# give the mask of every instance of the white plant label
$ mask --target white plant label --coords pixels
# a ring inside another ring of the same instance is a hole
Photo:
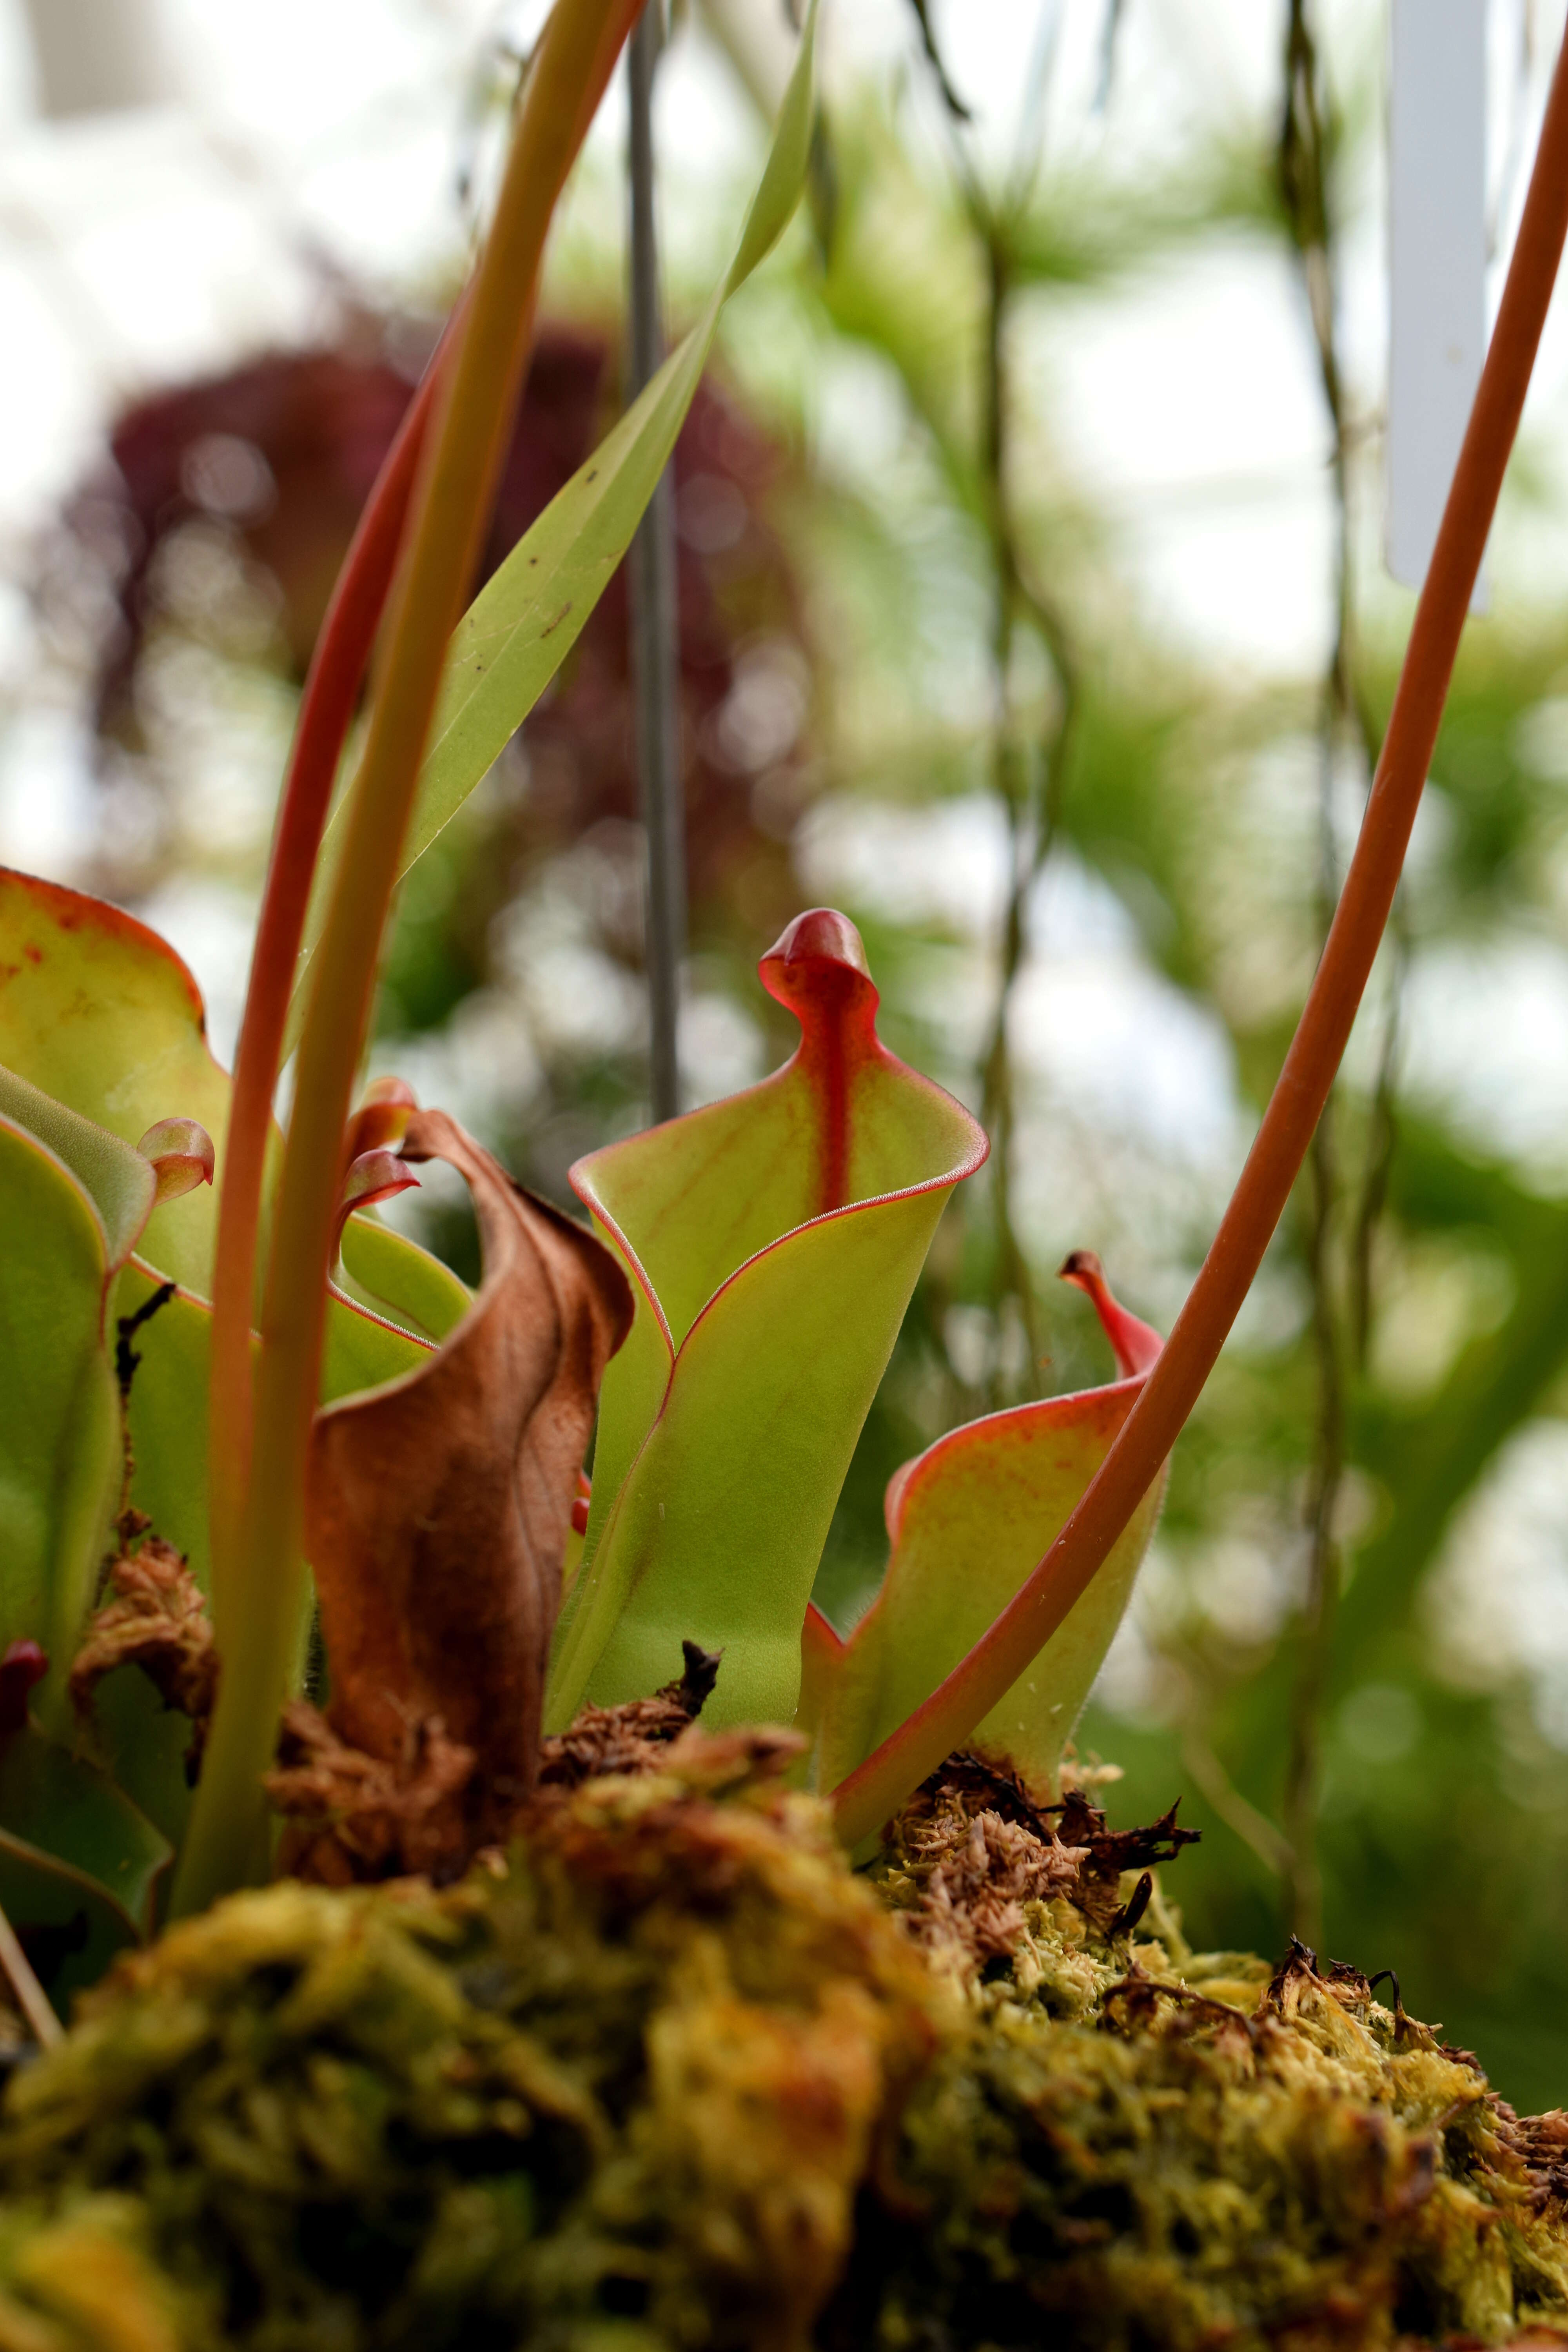
[[[1387,564],[1396,580],[1418,588],[1425,578],[1482,363],[1486,339],[1486,225],[1487,0],[1393,0],[1390,101],[1390,364],[1387,438]],[[1485,604],[1479,585],[1472,607]]]

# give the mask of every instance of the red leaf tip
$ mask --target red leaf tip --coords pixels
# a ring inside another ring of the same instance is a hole
[[[5,1738],[26,1727],[28,1696],[34,1685],[48,1673],[47,1654],[36,1641],[23,1639],[13,1642],[0,1656],[0,1738]]]
[[[831,908],[814,908],[796,916],[759,964],[759,975],[771,996],[795,1013],[806,1029],[824,1014],[840,1023],[847,1016],[869,1024],[879,1002],[858,930],[847,918]]]
[[[794,919],[763,960],[763,964],[826,961],[848,966],[868,980],[871,976],[862,940],[855,924],[835,909],[819,908],[807,910]]]
[[[1092,1297],[1097,1289],[1106,1288],[1102,1264],[1094,1251],[1076,1250],[1068,1253],[1058,1270],[1058,1277],[1078,1286]]]
[[[409,1084],[399,1077],[388,1076],[374,1080],[365,1089],[360,1106],[350,1119],[347,1137],[346,1159],[351,1164],[369,1152],[380,1150],[395,1150],[402,1145],[411,1114],[418,1108],[416,1094]]]
[[[1090,1299],[1113,1349],[1122,1377],[1129,1378],[1148,1373],[1164,1345],[1160,1334],[1122,1307],[1112,1294],[1098,1255],[1090,1250],[1071,1251],[1058,1270],[1059,1277],[1081,1290]]]

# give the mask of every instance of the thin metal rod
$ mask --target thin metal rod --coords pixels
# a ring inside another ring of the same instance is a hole
[[[0,1968],[10,1983],[25,2020],[40,2048],[52,2048],[63,2039],[63,2029],[38,1980],[5,1912],[0,1909]]]
[[[676,1116],[680,1108],[678,1034],[680,968],[686,943],[685,843],[679,700],[679,614],[673,472],[667,467],[631,546],[628,562],[637,778],[647,849],[646,956],[650,1003],[650,1099],[655,1121]],[[664,357],[654,204],[654,165],[651,120],[653,83],[662,40],[662,0],[648,0],[627,47],[630,128],[630,397],[635,398],[657,372]]]

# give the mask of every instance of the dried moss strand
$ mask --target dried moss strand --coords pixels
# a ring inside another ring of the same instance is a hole
[[[1130,1519],[1190,1414],[1247,1294],[1289,1197],[1341,1060],[1388,918],[1442,716],[1449,680],[1568,231],[1568,68],[1560,55],[1501,305],[1416,614],[1363,824],[1332,924],[1297,1032],[1233,1198],[1168,1343],[1095,1477],[1049,1550],[1004,1612],[931,1698],[840,1786],[833,1800],[840,1835],[852,1846],[868,1838],[1002,1696],[1065,1619]]]

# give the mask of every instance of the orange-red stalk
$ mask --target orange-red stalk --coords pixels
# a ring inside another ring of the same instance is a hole
[[[221,1635],[226,1579],[233,1562],[248,1472],[251,1399],[250,1342],[264,1172],[275,1085],[316,861],[325,828],[333,784],[387,596],[438,373],[460,313],[455,312],[381,467],[337,580],[308,673],[274,835],[237,1055],[222,1174],[213,1281],[209,1400],[209,1501],[215,1617]]]
[[[1294,1182],[1338,1068],[1384,930],[1438,730],[1452,670],[1568,232],[1568,47],[1560,55],[1502,301],[1413,627],[1356,851],[1301,1018],[1236,1192],[1163,1352],[1094,1478],[1047,1554],[993,1626],[925,1704],[841,1783],[832,1800],[839,1835],[851,1848],[871,1835],[1001,1698],[1065,1619],[1131,1517],[1189,1415],[1252,1283]]]

